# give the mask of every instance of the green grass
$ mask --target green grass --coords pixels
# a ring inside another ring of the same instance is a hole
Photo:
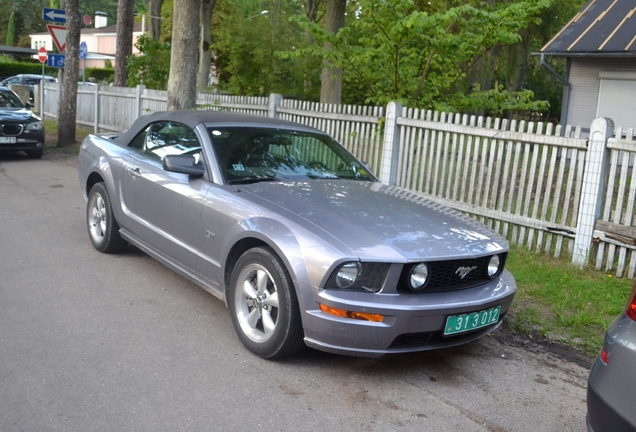
[[[588,356],[594,356],[601,346],[604,333],[608,325],[624,308],[632,286],[632,280],[627,278],[618,278],[589,266],[579,270],[568,259],[536,254],[520,247],[513,246],[506,265],[517,280],[518,291],[508,316],[510,327],[515,331],[542,337],[549,341],[565,343]]]
[[[57,152],[68,154],[77,154],[81,143],[86,136],[91,133],[89,130],[81,127],[76,127],[76,142],[74,145],[62,147],[57,147],[57,142],[58,126],[56,120],[44,120],[44,124],[46,133],[45,144],[45,148],[55,148]]]

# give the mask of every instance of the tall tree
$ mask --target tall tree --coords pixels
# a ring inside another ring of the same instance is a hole
[[[115,76],[114,85],[118,87],[125,87],[127,82],[128,75],[127,66],[127,60],[128,56],[132,55],[132,43],[134,23],[134,0],[118,0],[117,41],[117,46],[115,58],[116,62],[115,67]]]
[[[323,64],[321,83],[321,92],[320,103],[340,104],[342,96],[342,68],[336,66],[326,57]],[[327,0],[327,5],[325,29],[329,33],[336,34],[345,24],[346,0]],[[326,52],[330,52],[332,49],[331,43],[327,40],[324,47]]]
[[[211,31],[212,13],[216,0],[201,0],[200,22],[201,36],[199,43],[199,66],[197,80],[197,87],[202,90],[208,85],[208,80],[210,72],[211,60],[210,46],[211,44]]]
[[[160,20],[161,16],[161,11],[163,0],[148,0],[148,9],[150,17],[149,20],[149,28],[150,36],[155,40],[159,41],[161,32],[161,24]]]
[[[12,46],[14,45],[15,35],[15,11],[12,11],[9,18],[8,29],[7,27],[6,44],[8,46]]]
[[[201,0],[175,0],[171,49],[170,75],[168,80],[167,97],[167,110],[193,109],[196,105],[196,93],[197,63],[199,32],[199,16]]]
[[[67,30],[64,73],[63,78],[62,95],[59,106],[58,123],[58,147],[68,146],[75,144],[76,133],[77,91],[78,87],[79,65],[80,28],[79,11],[79,0],[65,0],[65,11],[67,18],[66,26]]]

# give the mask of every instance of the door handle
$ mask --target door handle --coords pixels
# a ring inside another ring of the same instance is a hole
[[[135,179],[141,177],[142,174],[141,173],[140,169],[137,167],[128,167],[127,170],[130,175]]]

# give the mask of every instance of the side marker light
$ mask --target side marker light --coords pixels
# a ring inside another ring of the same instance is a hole
[[[344,310],[330,307],[320,303],[320,309],[324,312],[332,315],[341,317],[361,320],[373,322],[382,322],[384,317],[383,315],[379,314],[374,314],[361,312],[349,311]]]

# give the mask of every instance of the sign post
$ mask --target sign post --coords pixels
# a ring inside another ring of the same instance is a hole
[[[43,46],[38,49],[38,58],[41,63],[42,67],[42,79],[40,80],[39,93],[39,113],[42,119],[44,119],[43,115],[44,101],[44,65],[47,61],[47,49]]]
[[[85,62],[87,55],[87,46],[86,42],[82,42],[80,45],[79,50],[79,57],[82,61],[82,65],[83,83],[85,83]]]

